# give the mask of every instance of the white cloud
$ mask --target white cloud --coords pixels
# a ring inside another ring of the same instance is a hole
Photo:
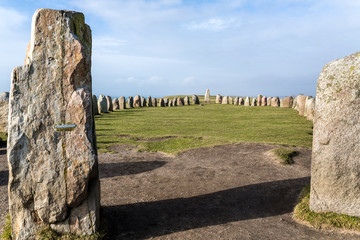
[[[212,18],[205,21],[199,22],[195,22],[188,25],[188,29],[193,30],[204,30],[215,31],[219,31],[231,28],[237,28],[239,25],[239,21],[235,18],[231,18],[227,19],[216,17],[217,18]]]

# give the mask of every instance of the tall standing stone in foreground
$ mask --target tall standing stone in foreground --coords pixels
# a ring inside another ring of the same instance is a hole
[[[135,107],[133,105],[133,97],[131,96],[129,96],[127,102],[127,108],[131,109],[131,108]]]
[[[250,106],[250,98],[247,96],[245,100],[244,106]]]
[[[137,94],[134,98],[134,104],[133,102],[134,107],[138,108],[141,107],[141,97],[138,95]]]
[[[196,95],[192,95],[192,103],[195,104],[200,104],[199,97]]]
[[[8,132],[8,122],[9,104],[9,93],[7,92],[2,92],[4,93],[0,93],[0,132]]]
[[[204,97],[204,103],[206,104],[210,104],[210,91],[211,90],[207,89]]]
[[[360,166],[359,162],[360,156],[359,140],[360,132],[359,124],[360,104],[360,53],[356,53],[341,59],[338,59],[325,65],[318,79],[315,106],[311,171],[310,209],[319,212],[328,211],[360,217],[360,190],[359,186],[360,180]]]
[[[106,96],[108,111],[108,112],[113,111],[113,107],[112,98],[110,96]]]
[[[122,95],[119,99],[119,109],[121,110],[126,109],[126,103],[124,95],[123,97]]]
[[[108,109],[107,100],[105,96],[101,94],[99,96],[98,103],[98,107],[99,113],[108,113]]]
[[[113,110],[117,110],[121,108],[119,106],[119,102],[118,98],[114,98],[112,102]]]
[[[217,94],[215,103],[218,104],[222,104],[222,96],[219,94]]]
[[[75,12],[40,9],[35,12],[32,20],[31,41],[27,52],[24,66],[13,69],[10,98],[8,142],[7,149],[9,168],[9,183],[8,190],[13,239],[35,239],[36,230],[48,226],[60,233],[71,233],[81,235],[87,235],[95,233],[99,225],[100,191],[94,120],[92,113],[91,56],[91,31],[84,21],[84,14]]]

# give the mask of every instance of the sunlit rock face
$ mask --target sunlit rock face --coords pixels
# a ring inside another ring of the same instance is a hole
[[[58,232],[85,235],[95,233],[99,225],[100,192],[94,121],[92,109],[91,56],[91,30],[85,23],[83,13],[45,9],[40,9],[35,12],[32,22],[31,39],[27,52],[24,66],[13,69],[10,96],[8,143],[7,149],[9,168],[9,201],[13,239],[34,239],[36,231],[45,226],[49,226]]]

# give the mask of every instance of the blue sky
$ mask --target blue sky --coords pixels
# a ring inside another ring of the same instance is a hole
[[[47,8],[73,10],[83,12],[93,34],[93,52],[92,61],[93,93],[113,96],[148,95],[159,97],[176,94],[204,94],[207,87],[212,95],[253,96],[260,94],[268,96],[283,96],[300,94],[315,95],[317,79],[324,64],[358,51],[360,44],[360,0],[213,0],[209,1],[171,0],[110,0],[34,1],[0,0],[0,92],[10,90],[10,76],[12,68],[23,64],[27,44],[30,39],[31,17],[37,8]]]

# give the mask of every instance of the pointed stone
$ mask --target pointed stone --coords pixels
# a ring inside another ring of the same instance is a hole
[[[247,96],[245,100],[244,106],[250,106],[251,105],[250,102],[250,98]]]
[[[204,103],[206,104],[210,104],[210,91],[211,90],[207,89],[204,97]]]

